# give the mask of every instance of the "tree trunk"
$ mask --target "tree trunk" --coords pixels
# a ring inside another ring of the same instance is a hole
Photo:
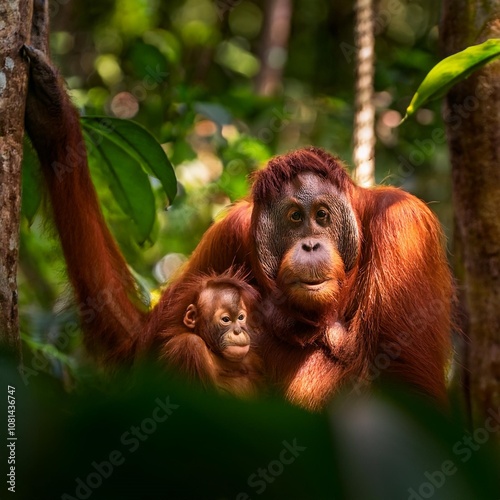
[[[29,35],[32,15],[32,3],[21,0],[0,0],[0,342],[19,353],[20,348],[17,299],[17,267],[19,248],[19,231],[21,196],[21,169],[24,123],[24,114],[27,78],[27,65],[20,55],[20,50]]]
[[[466,337],[468,341],[465,360],[472,417],[476,423],[483,423],[489,409],[497,409],[500,404],[500,61],[486,66],[461,83],[452,88],[447,97],[445,115],[451,157],[457,252],[462,258],[461,267],[463,294],[468,315]],[[500,5],[498,0],[444,0],[441,30],[441,42],[446,56],[490,38],[500,38]]]
[[[266,10],[263,31],[261,39],[261,48],[260,52],[261,68],[256,80],[256,91],[259,95],[268,96],[273,95],[280,85],[284,66],[287,58],[292,11],[291,0],[269,0],[266,4]]]

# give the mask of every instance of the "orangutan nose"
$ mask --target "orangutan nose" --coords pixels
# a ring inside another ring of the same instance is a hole
[[[302,244],[302,249],[307,252],[312,252],[317,251],[321,247],[320,243],[316,240],[311,240],[307,241]]]

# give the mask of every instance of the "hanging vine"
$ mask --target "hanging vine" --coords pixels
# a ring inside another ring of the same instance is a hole
[[[359,185],[366,187],[373,185],[375,181],[374,171],[375,167],[375,135],[374,131],[375,109],[373,102],[373,89],[375,50],[374,19],[373,0],[357,0],[355,8],[356,12],[355,31],[354,35],[356,51],[356,99],[355,103],[356,107],[354,122],[354,141],[353,158],[355,169],[355,178]]]

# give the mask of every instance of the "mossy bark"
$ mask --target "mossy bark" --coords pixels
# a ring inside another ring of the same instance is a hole
[[[18,321],[17,268],[19,250],[19,233],[21,198],[21,170],[24,124],[24,113],[27,84],[27,62],[21,57],[20,50],[30,35],[33,4],[22,0],[0,0],[0,343],[19,353],[20,346]]]
[[[486,417],[489,409],[497,410],[500,405],[500,60],[488,65],[451,89],[447,96],[444,113],[451,156],[456,235],[455,242],[458,247],[455,253],[461,256],[459,277],[468,317],[465,335],[467,344],[465,366],[469,401],[475,423],[480,424]],[[500,38],[500,3],[496,0],[444,0],[441,28],[441,38],[443,50],[446,56],[491,38]]]

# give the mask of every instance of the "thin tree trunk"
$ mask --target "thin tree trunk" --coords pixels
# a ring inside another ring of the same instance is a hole
[[[281,82],[283,70],[286,61],[288,50],[288,44],[292,12],[291,0],[269,0],[266,4],[266,12],[261,42],[260,58],[261,62],[261,68],[256,80],[256,92],[260,95],[269,96],[274,94],[278,88]]]
[[[19,232],[21,197],[21,169],[24,123],[24,114],[27,78],[27,65],[20,55],[20,50],[30,33],[32,13],[32,3],[21,0],[0,0],[0,342],[19,353],[20,347],[18,319],[17,268],[19,249]]]
[[[468,345],[465,362],[470,390],[470,405],[474,422],[483,422],[489,410],[498,408],[500,404],[500,62],[494,62],[454,87],[447,96],[445,115],[452,167],[453,196],[456,221],[455,241],[459,248],[458,252],[462,257],[462,267],[464,294],[468,316]],[[500,38],[500,5],[498,0],[444,0],[441,30],[441,41],[446,56],[490,38]]]
[[[375,56],[374,13],[373,0],[357,0],[355,8],[356,12],[355,31],[356,63],[356,109],[354,123],[354,139],[353,158],[355,170],[355,177],[358,184],[364,187],[372,186],[375,182],[375,134],[374,130],[375,114],[375,107],[373,102],[374,86],[374,60]]]

